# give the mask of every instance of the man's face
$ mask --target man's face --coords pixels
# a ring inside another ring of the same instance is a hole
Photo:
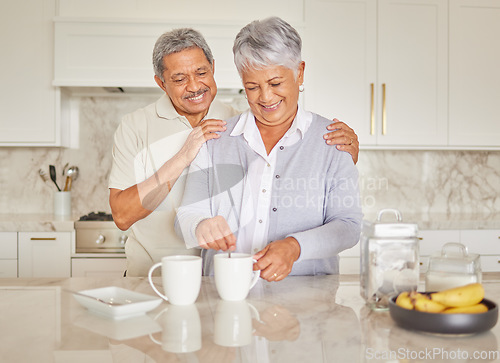
[[[200,48],[194,47],[164,57],[163,61],[164,63],[163,82],[155,75],[155,79],[158,84],[168,95],[178,113],[188,118],[203,118],[208,111],[209,107],[216,95],[217,89],[214,77],[214,70],[212,65],[208,61]]]

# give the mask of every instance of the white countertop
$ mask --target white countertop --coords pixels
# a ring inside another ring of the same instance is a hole
[[[59,232],[74,231],[74,222],[80,218],[77,216],[56,216],[52,214],[0,214],[0,232]]]
[[[422,213],[408,213],[402,212],[403,220],[407,222],[416,223],[420,230],[438,230],[449,229],[453,230],[464,229],[500,229],[500,212],[486,215],[447,213],[434,213],[430,214]],[[74,228],[74,221],[78,220],[80,216],[73,216],[59,217],[52,214],[5,214],[0,214],[0,231],[15,232],[72,231]],[[376,215],[368,214],[363,217],[367,220],[372,221],[376,220]]]
[[[96,277],[61,279],[0,279],[0,302],[2,334],[0,341],[0,355],[5,362],[215,362],[350,362],[425,361],[432,354],[433,361],[457,362],[457,359],[444,359],[442,355],[471,354],[478,352],[499,352],[500,324],[488,332],[466,336],[442,336],[406,330],[395,325],[388,312],[374,312],[367,308],[359,294],[358,275],[289,277],[279,283],[269,283],[261,280],[251,292],[246,301],[254,307],[260,317],[254,314],[250,328],[241,323],[240,328],[253,329],[250,343],[241,347],[225,347],[215,343],[215,329],[220,318],[219,301],[213,278],[204,276],[200,295],[191,310],[198,313],[201,332],[195,339],[201,339],[201,349],[191,353],[174,353],[160,343],[171,338],[173,321],[167,318],[169,309],[174,309],[167,301],[137,321],[114,321],[91,314],[63,289],[79,290],[110,286],[118,286],[139,292],[154,295],[146,278],[108,278]],[[500,302],[500,274],[485,274],[483,282],[488,299]],[[390,354],[398,354],[397,359],[390,359]],[[185,333],[189,337],[193,332],[188,329]]]

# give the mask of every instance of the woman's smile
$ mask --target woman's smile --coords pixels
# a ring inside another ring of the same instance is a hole
[[[279,101],[275,103],[270,105],[266,105],[262,104],[260,105],[265,109],[263,110],[269,111],[273,111],[277,109],[278,107],[282,102],[282,100]]]

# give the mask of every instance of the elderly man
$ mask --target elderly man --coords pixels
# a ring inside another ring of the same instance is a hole
[[[153,53],[153,64],[155,72],[155,81],[165,94],[156,102],[125,116],[115,133],[113,152],[113,164],[109,180],[110,195],[109,200],[115,224],[122,230],[131,229],[126,246],[127,266],[127,276],[146,276],[151,265],[166,255],[179,254],[200,254],[198,249],[187,249],[183,240],[177,236],[174,229],[175,209],[181,202],[185,182],[182,174],[192,161],[205,141],[221,137],[217,134],[227,129],[224,120],[236,115],[237,111],[215,100],[217,89],[214,78],[214,61],[211,51],[202,35],[193,29],[177,29],[161,35],[155,45]],[[350,153],[356,163],[359,149],[356,133],[345,124],[335,120],[327,129],[335,131],[323,135],[326,142]]]

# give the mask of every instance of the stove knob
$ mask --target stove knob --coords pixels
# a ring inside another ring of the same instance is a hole
[[[104,235],[100,234],[96,240],[95,243],[98,244],[103,244],[105,242],[105,238]]]
[[[128,236],[124,235],[123,235],[119,237],[119,241],[120,245],[125,245],[126,242],[128,238]]]

